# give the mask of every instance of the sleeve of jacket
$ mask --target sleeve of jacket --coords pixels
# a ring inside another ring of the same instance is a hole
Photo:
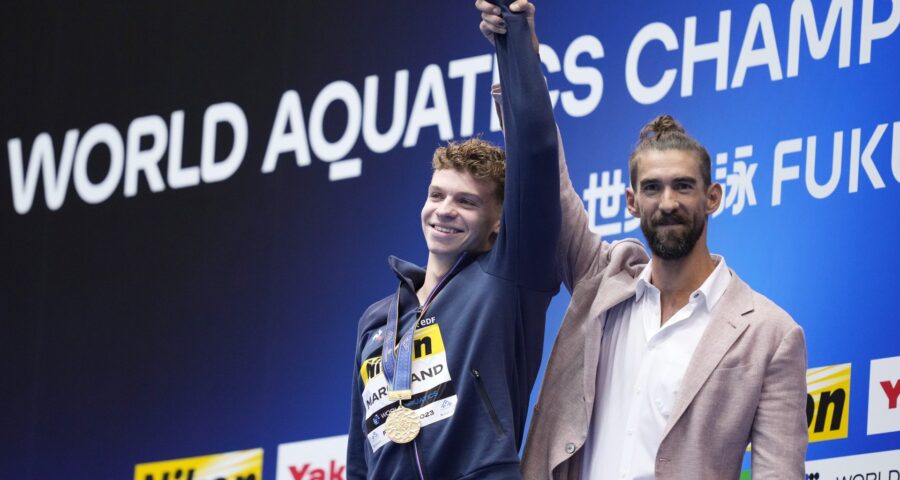
[[[574,290],[575,285],[588,274],[602,270],[608,262],[607,254],[611,244],[601,240],[599,236],[591,231],[587,214],[582,199],[575,190],[568,169],[563,142],[557,128],[559,190],[561,219],[559,238],[557,248],[557,260],[556,265],[559,280],[563,281],[570,293]],[[493,86],[492,91],[496,109],[502,121],[503,117],[501,108],[502,90],[499,84]]]
[[[589,273],[602,270],[608,263],[607,253],[610,247],[608,243],[602,240],[590,229],[588,216],[581,198],[575,190],[569,174],[563,145],[560,138],[558,152],[558,171],[560,185],[561,229],[557,252],[557,266],[561,279],[570,293],[574,290],[576,284]]]
[[[367,463],[366,458],[368,446],[364,426],[364,413],[361,398],[362,386],[358,368],[360,364],[359,351],[355,356],[351,394],[351,409],[346,462],[346,472],[348,480],[363,480],[367,478]]]
[[[494,246],[488,268],[495,274],[515,280],[526,288],[544,291],[554,290],[558,284],[555,253],[560,229],[560,212],[557,176],[557,134],[547,87],[538,57],[531,42],[531,32],[524,14],[511,13],[503,1],[497,1],[507,26],[507,34],[496,36],[498,67],[504,92],[501,100],[506,149],[506,174],[504,204],[500,233]]]
[[[801,327],[795,325],[782,339],[766,370],[759,402],[751,430],[752,453],[751,470],[754,478],[790,479],[801,478],[805,475],[805,458],[808,441],[806,414],[806,379],[807,357],[804,334]]]

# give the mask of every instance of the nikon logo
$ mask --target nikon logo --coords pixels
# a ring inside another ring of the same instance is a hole
[[[254,449],[218,454],[139,464],[135,468],[134,480],[262,480],[262,469],[263,449]]]
[[[809,442],[814,442],[844,438],[848,437],[851,365],[850,363],[838,365],[808,369],[807,374],[807,399],[806,410],[809,438]]]

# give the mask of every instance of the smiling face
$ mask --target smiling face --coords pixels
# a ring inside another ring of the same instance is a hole
[[[707,216],[716,210],[721,200],[722,190],[720,184],[707,185],[701,174],[700,163],[692,152],[680,150],[656,150],[650,149],[640,153],[636,160],[634,176],[636,184],[626,192],[628,208],[633,216],[640,218],[642,230],[654,255],[665,260],[675,260],[683,258],[692,252],[699,239],[705,240]]]
[[[468,172],[454,169],[439,169],[434,171],[427,197],[421,212],[421,217],[423,232],[430,254],[443,261],[452,262],[463,252],[481,252],[489,250],[492,246],[500,227],[501,207],[495,193],[497,187],[491,180],[477,178]]]

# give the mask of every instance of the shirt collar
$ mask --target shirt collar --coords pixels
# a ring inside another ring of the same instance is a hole
[[[651,259],[645,266],[638,277],[638,279],[635,291],[635,299],[636,301],[640,300],[643,295],[648,288],[654,288],[650,282],[651,276],[651,265],[653,260]]]
[[[706,279],[697,290],[692,293],[690,298],[693,299],[702,295],[707,311],[712,311],[712,309],[724,293],[727,288],[731,275],[724,258],[720,255],[712,254],[711,257],[716,264],[716,266],[713,271]],[[657,289],[650,283],[651,275],[651,270],[652,258],[639,275],[635,290],[635,301],[639,301],[644,294],[649,289]]]
[[[705,300],[707,311],[712,311],[713,308],[723,295],[730,281],[731,275],[723,256],[713,254],[711,256],[717,266],[709,276],[693,295],[702,295]]]

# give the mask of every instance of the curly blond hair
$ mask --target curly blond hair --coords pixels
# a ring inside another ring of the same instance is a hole
[[[505,180],[505,153],[503,149],[488,141],[475,137],[461,142],[448,142],[446,146],[439,147],[435,150],[432,161],[433,170],[450,169],[467,172],[476,178],[490,180],[495,186],[495,196],[500,204],[503,204]]]

